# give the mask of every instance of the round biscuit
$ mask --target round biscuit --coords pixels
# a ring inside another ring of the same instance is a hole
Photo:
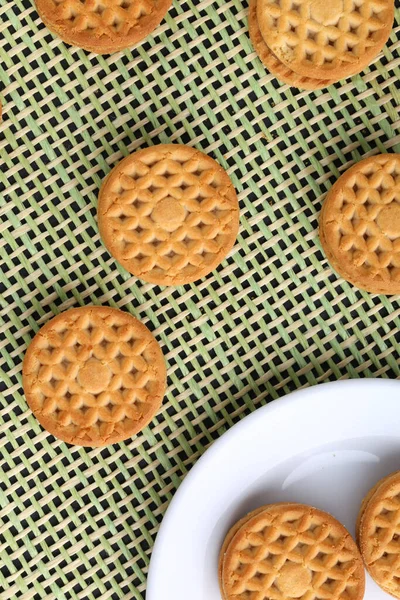
[[[353,166],[341,176],[328,193],[321,212],[319,229],[321,244],[332,267],[345,279],[361,289],[377,294],[400,294],[400,154],[382,154],[365,159]]]
[[[149,330],[138,320],[126,312],[107,307],[88,306],[68,310],[53,318],[41,328],[30,343],[23,361],[23,387],[28,404],[41,425],[53,435],[71,444],[94,447],[116,443],[131,437],[145,427],[152,419],[161,405],[166,386],[166,370],[165,361],[159,345]]]
[[[296,88],[311,91],[325,88],[336,82],[336,80],[316,79],[312,77],[308,77],[302,76],[295,72],[279,60],[268,47],[263,38],[258,24],[257,15],[257,0],[250,0],[249,7],[249,14],[248,18],[250,38],[254,48],[261,61],[275,77],[284,83]]]
[[[381,479],[367,494],[361,506],[357,523],[358,535],[358,541],[362,557],[369,573],[376,583],[385,591],[396,598],[400,598],[400,583],[397,566],[400,555],[400,525],[398,515],[400,515],[400,470]]]
[[[363,0],[362,4],[356,0],[257,0],[257,14],[260,30],[265,43],[280,61],[302,76],[318,78],[339,80],[361,72],[378,54],[386,43],[392,29],[394,17],[394,0]]]
[[[293,503],[282,503],[274,505],[268,505],[244,518],[228,533],[227,540],[222,549],[220,559],[220,582],[224,600],[232,600],[242,595],[257,593],[266,595],[279,593],[283,597],[305,597],[308,592],[335,600],[345,596],[357,600],[361,600],[364,594],[365,578],[362,561],[356,545],[345,527],[329,514],[309,506]]]
[[[225,170],[212,158],[193,148],[177,144],[168,144],[150,147],[137,151],[120,162],[106,178],[100,190],[98,204],[98,223],[101,236],[108,250],[125,269],[144,281],[160,285],[180,285],[198,280],[214,270],[232,249],[237,236],[239,224],[239,207],[235,190]]]
[[[172,0],[86,0],[82,2],[78,0],[35,0],[39,15],[46,26],[66,43],[83,48],[88,51],[103,54],[108,54],[132,47],[150,34],[160,23],[170,7]]]

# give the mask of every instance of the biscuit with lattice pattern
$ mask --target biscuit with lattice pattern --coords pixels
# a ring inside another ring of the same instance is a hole
[[[67,43],[78,46],[86,50],[102,54],[107,54],[132,47],[152,32],[161,22],[169,8],[172,0],[35,0],[38,12],[43,21],[49,29]]]
[[[316,90],[325,88],[337,81],[335,80],[324,80],[301,76],[283,63],[276,57],[266,44],[261,34],[257,18],[257,0],[250,0],[249,7],[249,16],[248,18],[250,38],[254,48],[263,64],[267,67],[269,71],[281,81],[293,87],[305,90]]]
[[[251,513],[231,529],[222,548],[220,558],[220,583],[223,600],[285,600],[289,598],[303,598],[309,600],[321,598],[328,600],[361,600],[365,587],[365,579],[362,561],[354,541],[344,526],[330,515],[312,507],[293,503],[283,503],[272,505],[268,505]]]
[[[197,280],[214,270],[232,248],[237,236],[239,221],[239,209],[235,190],[226,172],[212,158],[193,148],[176,144],[149,147],[136,152],[119,163],[107,177],[100,191],[98,206],[98,221],[101,236],[110,253],[131,273],[148,282],[163,285],[179,285]]]
[[[225,538],[222,546],[220,552],[218,566],[218,570],[219,584],[222,598],[224,598],[223,582],[222,576],[223,572],[223,566],[227,550],[233,538],[236,534],[244,525],[246,523],[256,515],[260,513],[265,511],[271,505],[265,505],[252,511],[232,526]],[[280,506],[288,505],[291,503],[279,503],[279,507]],[[278,506],[276,503],[275,506]]]
[[[372,488],[363,501],[359,515],[357,529],[358,541],[363,559],[367,569],[371,576],[382,589],[395,597],[400,598],[400,470],[382,479]]]
[[[339,80],[362,71],[378,54],[389,38],[394,18],[394,0],[257,0],[257,15],[260,28],[264,41],[281,62],[299,74],[308,77]]]
[[[400,293],[400,154],[383,154],[366,159],[355,165],[339,178],[330,191],[324,203],[320,219],[320,238],[327,257],[334,269],[344,278],[360,288],[373,293],[392,294]]]
[[[150,331],[134,317],[125,312],[107,307],[90,306],[68,310],[49,321],[36,335],[29,346],[23,362],[23,387],[28,404],[43,427],[55,436],[69,443],[86,446],[101,446],[118,442],[134,435],[150,422],[161,405],[166,385],[166,366],[161,349]]]

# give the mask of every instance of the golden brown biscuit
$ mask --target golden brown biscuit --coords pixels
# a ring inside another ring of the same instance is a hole
[[[274,75],[281,81],[293,87],[305,90],[315,90],[327,87],[335,82],[335,80],[324,80],[301,76],[285,65],[276,57],[266,44],[261,34],[257,18],[257,0],[250,0],[249,7],[249,16],[248,18],[250,38],[254,48],[260,59],[270,72]]]
[[[178,285],[198,280],[217,267],[234,245],[239,227],[239,208],[235,190],[226,172],[211,158],[196,149],[183,145],[171,144],[150,147],[136,152],[119,163],[106,178],[100,190],[98,206],[98,220],[101,237],[111,254],[131,273],[148,282],[163,285]]]
[[[246,515],[232,526],[228,532],[225,538],[222,546],[220,551],[218,567],[218,573],[220,589],[222,597],[224,598],[224,595],[222,579],[223,565],[227,549],[229,545],[233,538],[236,534],[242,527],[246,523],[253,517],[258,514],[267,510],[271,506],[284,506],[292,504],[290,503],[279,503],[272,505],[265,505],[258,508],[252,511]]]
[[[224,596],[222,581],[223,564],[225,557],[227,548],[235,535],[243,525],[247,522],[254,516],[261,512],[265,511],[268,505],[266,505],[256,509],[252,511],[246,515],[240,520],[232,526],[225,538],[222,546],[220,551],[218,567],[219,582],[220,586],[221,595]]]
[[[361,506],[358,521],[357,531],[360,550],[366,567],[371,576],[382,589],[396,598],[400,598],[400,470],[380,480],[370,491],[365,498]]]
[[[362,71],[376,56],[388,40],[394,20],[394,0],[258,0],[257,7],[258,22],[264,41],[281,62],[299,74],[308,77],[339,80]]]
[[[330,263],[341,276],[358,287],[373,293],[395,294],[400,292],[400,154],[384,154],[365,159],[352,167],[336,182],[329,192],[323,206],[320,218],[320,240]]]
[[[84,0],[35,0],[39,15],[48,28],[65,42],[99,54],[108,54],[131,47],[149,35],[161,22],[169,8],[172,0]]]
[[[379,481],[372,489],[370,489],[366,496],[363,498],[362,502],[357,518],[355,527],[356,539],[357,544],[359,547],[359,536],[362,516],[369,501],[382,482],[387,479],[385,477]]]
[[[69,310],[50,320],[36,335],[29,346],[23,362],[23,387],[28,404],[43,427],[55,436],[69,443],[91,447],[112,444],[133,436],[150,422],[160,407],[166,388],[166,368],[162,352],[157,342],[149,330],[130,314],[113,308],[91,306]]]
[[[364,594],[365,578],[361,557],[354,541],[344,526],[330,515],[312,507],[293,503],[283,503],[272,505],[268,505],[244,518],[236,528],[231,530],[221,552],[220,578],[223,600],[235,600],[240,597],[252,599],[269,597],[283,600],[287,598],[320,598],[361,600]]]

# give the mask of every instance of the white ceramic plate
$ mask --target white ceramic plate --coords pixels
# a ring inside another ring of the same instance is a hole
[[[237,520],[258,506],[279,501],[294,501],[313,505],[329,512],[337,518],[354,534],[355,521],[362,498],[380,478],[400,468],[400,381],[366,379],[325,384],[297,392],[263,407],[244,419],[216,441],[193,468],[177,492],[163,520],[152,555],[146,596],[147,600],[220,600],[217,572],[218,554],[226,533]],[[370,600],[390,599],[368,576],[365,599]]]

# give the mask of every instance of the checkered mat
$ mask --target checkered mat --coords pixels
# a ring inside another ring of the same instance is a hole
[[[247,27],[247,4],[236,0],[177,1],[156,33],[132,51],[101,57],[65,45],[46,30],[30,0],[0,0],[0,76],[4,118],[0,128],[0,298],[3,323],[0,335],[0,355],[4,393],[0,406],[0,599],[48,600],[144,598],[150,553],[161,519],[179,483],[206,448],[235,422],[263,404],[297,388],[349,377],[399,377],[400,313],[398,297],[380,297],[361,292],[334,275],[322,254],[317,234],[318,215],[324,195],[339,175],[361,157],[387,151],[400,152],[399,112],[400,106],[400,10],[387,48],[362,75],[315,93],[300,92],[281,84],[265,70],[250,45]],[[139,317],[158,336],[169,365],[169,387],[161,412],[143,433],[123,444],[92,450],[68,446],[43,431],[27,407],[21,388],[21,363],[26,346],[39,327],[60,310],[91,303],[117,306]],[[196,284],[170,289],[142,283],[121,269],[101,244],[96,223],[97,194],[101,181],[115,163],[137,147],[166,142],[188,143],[211,155],[227,169],[239,194],[242,227],[233,253],[214,273]]]

